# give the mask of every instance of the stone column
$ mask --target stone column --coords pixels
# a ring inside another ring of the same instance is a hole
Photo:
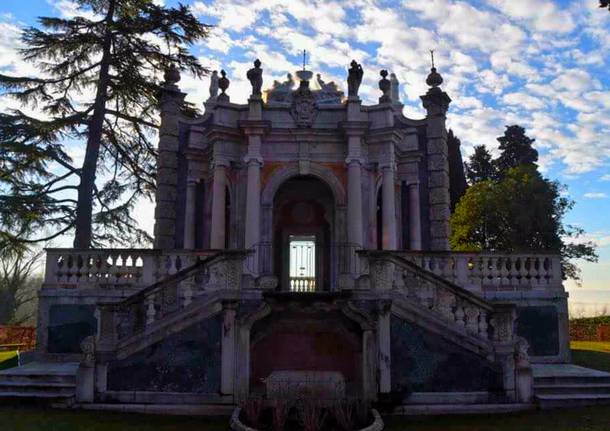
[[[154,237],[154,247],[160,249],[175,249],[176,223],[176,196],[177,174],[177,156],[179,145],[179,130],[180,108],[184,100],[185,94],[181,92],[176,84],[180,79],[180,73],[175,69],[169,69],[165,75],[165,82],[162,87],[161,106],[161,124],[159,132],[159,139],[157,163],[157,182],[155,216]]]
[[[188,179],[187,183],[185,209],[184,240],[183,245],[184,249],[195,249],[195,243],[196,201],[197,183],[193,180]]]
[[[247,166],[247,183],[246,212],[244,240],[244,245],[246,249],[250,249],[254,248],[254,252],[247,258],[246,271],[257,277],[259,271],[259,266],[258,262],[259,254],[257,247],[260,243],[262,229],[261,222],[261,169],[263,165],[263,159],[261,153],[262,138],[267,129],[270,127],[269,123],[262,121],[262,100],[258,97],[252,96],[249,100],[249,120],[240,122],[242,129],[247,137],[248,145],[246,154],[244,160]]]
[[[394,250],[397,248],[396,213],[395,190],[395,175],[393,166],[389,164],[382,167],[382,221],[383,227],[382,248],[385,250]]]
[[[362,162],[363,164],[361,145],[362,135],[364,132],[364,128],[351,125],[347,130],[348,136],[348,155],[346,161],[348,169],[347,221],[347,236],[349,244],[359,248],[363,247],[362,186]]]
[[[377,333],[379,356],[378,360],[379,374],[379,392],[383,393],[387,393],[391,392],[391,341],[390,337],[391,333],[390,323],[391,313],[391,304],[386,301],[382,301],[379,305],[377,325]]]
[[[235,326],[236,314],[236,308],[238,306],[234,303],[225,304],[223,323],[221,347],[221,393],[224,395],[231,395],[234,393],[236,349],[236,330]]]
[[[451,100],[448,95],[439,88],[443,80],[434,68],[426,81],[431,87],[426,95],[420,97],[427,112],[426,120],[427,124],[427,169],[428,173],[430,236],[430,250],[449,250],[449,227],[450,209],[449,176],[446,119],[446,113]]]
[[[221,160],[217,160],[214,165],[213,189],[212,204],[211,226],[210,245],[210,249],[225,249],[225,236],[226,230],[225,221],[226,199],[226,162]]]
[[[411,250],[422,250],[421,231],[421,220],[420,197],[419,183],[408,185],[409,225],[409,235],[410,243],[409,245]]]

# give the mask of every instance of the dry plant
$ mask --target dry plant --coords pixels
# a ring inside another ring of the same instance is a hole
[[[305,398],[300,400],[297,407],[300,419],[303,427],[303,431],[318,431],[321,429],[326,417],[327,412],[322,409],[318,400]]]
[[[263,408],[264,402],[263,397],[257,397],[253,396],[248,398],[244,403],[243,401],[242,410],[244,413],[246,419],[251,426],[256,427],[259,423],[259,419]]]
[[[343,400],[337,400],[333,405],[333,412],[335,419],[337,423],[343,430],[347,431],[351,431],[354,427],[354,402],[345,399]]]
[[[272,427],[273,431],[281,431],[284,429],[288,416],[290,408],[290,404],[287,399],[275,399],[271,402],[272,414]]]

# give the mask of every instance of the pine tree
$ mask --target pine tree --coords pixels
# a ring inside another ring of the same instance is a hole
[[[496,176],[496,169],[492,160],[492,156],[491,154],[484,145],[474,146],[474,153],[469,158],[468,162],[465,163],[466,176],[470,184],[472,185],[482,181],[493,180]]]
[[[610,10],[610,0],[600,0],[600,8],[608,8],[609,12]]]
[[[79,9],[92,17],[78,16],[68,19],[45,17],[39,19],[41,29],[32,27],[23,32],[23,58],[34,66],[37,76],[17,77],[0,74],[0,86],[22,104],[23,108],[0,114],[0,240],[29,242],[47,240],[75,230],[75,248],[85,248],[105,242],[128,244],[146,238],[129,212],[139,197],[150,197],[154,187],[156,149],[153,144],[157,125],[157,108],[162,73],[172,67],[188,71],[198,78],[208,72],[187,49],[192,44],[208,36],[209,26],[200,23],[186,6],[168,7],[158,6],[151,0],[78,0]],[[68,149],[84,148],[84,159],[81,166],[76,166]]]
[[[450,128],[447,138],[450,185],[450,203],[451,211],[453,212],[458,201],[465,192],[467,188],[467,184],[465,175],[463,162],[460,148],[461,142]]]
[[[517,125],[507,126],[503,136],[496,138],[500,144],[499,148],[501,153],[495,163],[499,175],[502,175],[512,168],[522,165],[535,165],[538,160],[538,152],[532,146],[535,140],[528,137],[525,133],[525,129]]]

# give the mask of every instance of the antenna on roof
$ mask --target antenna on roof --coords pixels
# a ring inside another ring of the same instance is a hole
[[[434,62],[434,50],[430,50],[431,58],[431,63],[433,69],[435,67]]]
[[[306,62],[306,50],[303,50],[303,70],[305,70]]]

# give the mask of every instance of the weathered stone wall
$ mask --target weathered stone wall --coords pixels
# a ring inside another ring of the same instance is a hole
[[[205,394],[214,394],[220,392],[221,360],[221,342],[222,320],[221,316],[216,316],[196,324],[185,330],[169,336],[165,339],[125,359],[111,362],[108,367],[108,390],[115,391],[132,391],[175,392]]]
[[[553,304],[548,306],[523,306],[517,307],[517,314],[516,329],[517,335],[524,337],[529,342],[529,355],[534,356],[555,356],[559,354],[559,337],[558,314],[556,307]]]
[[[95,317],[95,305],[65,304],[60,305],[52,305],[49,310],[49,319],[47,329],[48,333],[47,348],[48,353],[81,353],[81,349],[80,344],[86,336],[95,335],[97,328],[97,320]]]
[[[392,315],[391,320],[391,373],[392,391],[409,393],[414,392],[468,392],[479,391],[502,392],[502,372],[500,367],[493,364],[481,357],[457,345],[451,344],[437,335],[429,333],[417,326]]]

